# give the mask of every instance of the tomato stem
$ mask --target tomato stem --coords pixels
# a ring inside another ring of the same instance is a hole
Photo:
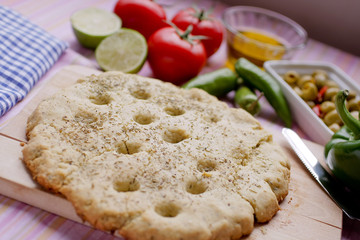
[[[205,15],[205,11],[202,9],[199,14],[199,18],[198,16],[199,21],[202,21]]]
[[[208,37],[199,35],[195,36],[190,36],[191,33],[193,29],[193,25],[189,25],[185,31],[183,32],[181,32],[179,28],[173,23],[169,21],[166,21],[166,23],[167,23],[174,28],[178,36],[182,39],[188,42],[192,45],[194,44],[194,40],[198,40],[207,39],[207,38]]]
[[[195,11],[195,13],[191,14],[195,17],[200,21],[207,20],[211,20],[211,17],[208,16],[213,12],[213,8],[212,8],[208,10],[200,9],[196,7],[193,7]]]
[[[189,25],[185,31],[181,34],[180,32],[178,33],[180,37],[181,38],[185,40],[190,40],[189,37],[189,36],[193,29],[193,25]]]
[[[178,27],[173,23],[169,21],[166,21],[170,26],[174,28],[177,34],[180,38],[189,42],[189,37],[191,36],[189,36],[193,29],[193,26],[191,25],[188,26],[186,30],[182,33]]]

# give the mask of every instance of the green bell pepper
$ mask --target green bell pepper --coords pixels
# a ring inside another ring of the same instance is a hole
[[[345,101],[349,93],[349,90],[345,90],[337,92],[335,103],[337,112],[344,123],[344,126],[336,133],[332,137],[325,147],[325,154],[326,162],[330,169],[336,177],[351,189],[360,190],[360,121],[353,117],[346,108]]]

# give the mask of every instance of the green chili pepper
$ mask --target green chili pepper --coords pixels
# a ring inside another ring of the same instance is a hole
[[[257,114],[260,110],[259,98],[257,96],[251,89],[245,86],[241,86],[243,87],[238,88],[236,92],[235,91],[235,96],[234,98],[235,102],[238,106],[242,108],[248,112],[253,115]]]
[[[353,117],[346,108],[345,101],[349,93],[349,90],[345,90],[337,92],[335,103],[337,111],[345,125],[336,133],[332,137],[325,147],[325,155],[327,164],[335,176],[350,188],[360,190],[360,121]]]
[[[181,87],[186,89],[195,88],[199,88],[204,90],[210,94],[219,97],[223,96],[235,89],[236,90],[238,75],[228,68],[222,68],[212,72],[206,73],[198,76],[192,79]]]
[[[281,89],[279,84],[267,73],[246,59],[244,58],[239,58],[235,64],[235,69],[239,76],[243,78],[246,84],[255,88],[263,92],[265,96],[268,101],[272,106],[278,115],[284,122],[287,127],[291,127],[292,123],[292,118],[291,113],[286,100]]]

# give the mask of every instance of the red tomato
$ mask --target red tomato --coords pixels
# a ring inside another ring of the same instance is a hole
[[[206,53],[203,44],[198,40],[191,40],[192,35],[185,36],[184,32],[180,30],[178,31],[171,27],[165,27],[155,32],[148,40],[148,61],[152,69],[155,76],[160,79],[166,81],[179,85],[189,80],[197,75],[206,63]]]
[[[152,1],[148,0],[118,0],[114,8],[114,13],[118,15],[121,18],[123,27],[133,29],[139,31],[147,39],[157,30],[163,27],[168,26],[164,21],[166,20],[166,14],[163,8],[158,4]]]
[[[207,39],[202,40],[207,53],[207,57],[209,57],[216,52],[219,48],[222,42],[224,33],[224,29],[222,23],[217,19],[213,16],[208,14],[203,10],[197,10],[193,8],[188,8],[178,12],[174,17],[172,21],[176,26],[183,30],[185,30],[189,25],[193,25],[194,28],[192,32],[193,35],[199,35],[206,36]]]

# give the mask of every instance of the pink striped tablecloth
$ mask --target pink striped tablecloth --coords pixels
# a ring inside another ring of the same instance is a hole
[[[72,31],[69,19],[72,13],[80,9],[91,6],[97,7],[112,11],[116,1],[112,0],[65,1],[61,0],[2,0],[1,4],[19,12],[28,18],[34,23],[40,26],[57,37],[68,42],[70,47],[53,67],[37,84],[44,84],[58,71],[66,65],[77,64],[97,68],[93,51],[84,48],[79,45]],[[0,239],[120,239],[109,234],[63,218],[4,196],[0,196]],[[310,39],[305,49],[296,53],[293,59],[300,60],[318,60],[330,62],[338,66],[348,74],[355,81],[360,84],[360,57],[342,51],[314,40]],[[214,12],[218,17],[227,6],[218,1],[200,0],[158,0],[157,2],[163,5],[170,19],[177,10],[194,5],[215,9]],[[273,129],[282,127],[273,111],[266,106],[258,118],[265,128]],[[226,47],[224,43],[218,52],[210,58],[203,72],[221,67],[226,61]],[[26,104],[30,99],[26,98],[0,119],[0,128],[8,123]],[[144,67],[138,74],[151,77],[151,70],[146,63]],[[294,128],[302,137],[308,138],[295,124]]]

